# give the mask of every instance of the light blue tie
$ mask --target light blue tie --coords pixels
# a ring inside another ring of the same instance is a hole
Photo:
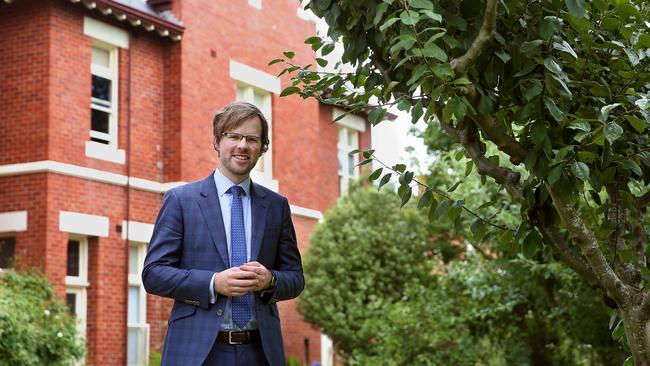
[[[244,192],[240,186],[234,185],[229,190],[232,196],[231,213],[231,267],[237,267],[247,262],[246,241],[243,211],[241,196]],[[251,305],[253,301],[251,291],[242,296],[232,297],[232,319],[242,330],[251,318]]]

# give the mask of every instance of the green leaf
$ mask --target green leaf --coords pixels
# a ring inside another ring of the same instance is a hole
[[[391,18],[384,22],[380,27],[380,31],[383,32],[388,28],[398,21],[400,20],[400,18],[394,17],[395,18]]]
[[[611,122],[613,123],[608,123],[604,128],[604,133],[606,138],[609,142],[611,144],[615,141],[623,134],[623,130],[621,126],[620,127],[617,123]]]
[[[479,113],[483,114],[487,114],[492,111],[493,107],[493,103],[492,99],[488,96],[483,94],[482,93],[480,99],[478,109]]]
[[[369,181],[373,181],[379,178],[383,170],[383,168],[379,167],[381,168],[376,169],[369,177]]]
[[[382,17],[388,8],[389,4],[385,3],[381,3],[379,6],[378,4],[373,22],[373,23],[375,26],[381,21]]]
[[[292,86],[286,88],[281,92],[280,96],[283,97],[300,92],[302,90],[298,87]]]
[[[546,123],[545,123],[541,121],[536,121],[531,127],[530,131],[531,135],[531,141],[536,144],[541,144],[539,143],[543,142],[546,137],[547,133],[547,128]]]
[[[368,116],[369,121],[373,126],[376,125],[382,121],[386,112],[385,108],[377,107],[372,110]]]
[[[576,53],[570,45],[569,43],[564,40],[561,44],[557,42],[553,43],[553,47],[558,50],[568,53],[576,59],[578,58],[577,54]]]
[[[446,199],[441,202],[438,205],[435,210],[434,214],[434,218],[437,218],[442,216],[446,214],[448,211],[450,205],[450,201]]]
[[[420,19],[420,15],[415,11],[411,10],[405,10],[400,13],[400,18],[403,24],[408,25],[413,25],[417,24]]]
[[[359,149],[355,149],[351,151],[348,154],[348,156],[352,156],[359,153],[360,151]]]
[[[463,180],[459,181],[454,184],[450,187],[448,188],[447,192],[451,193],[451,192],[455,191],[460,184],[464,182],[462,181]]]
[[[577,161],[573,163],[571,168],[574,175],[579,179],[583,181],[587,181],[589,178],[589,168],[586,164],[582,162]]]
[[[314,45],[315,44],[322,43],[322,39],[318,36],[312,36],[307,38],[306,38],[304,42],[306,44]]]
[[[622,338],[624,336],[625,332],[623,321],[621,320],[613,331],[612,333],[612,337],[616,340],[618,340]]]
[[[634,366],[634,361],[633,356],[628,356],[624,362],[623,366]]]
[[[357,164],[356,163],[356,167],[362,166],[370,163],[374,160],[372,159],[366,159],[362,161]]]
[[[283,53],[285,57],[290,58],[288,59],[292,59],[295,55],[295,53],[291,51],[284,51]]]
[[[423,56],[427,57],[431,57],[436,59],[442,62],[447,62],[448,58],[447,54],[440,47],[435,44],[435,42],[430,41],[425,44],[425,48],[422,51]]]
[[[584,17],[586,14],[585,5],[585,1],[583,0],[567,0],[566,5],[568,10],[571,15],[579,19]]]
[[[323,67],[327,66],[328,62],[327,60],[320,58],[316,58],[316,62],[317,62],[319,66]]]
[[[624,117],[630,124],[638,133],[643,133],[645,128],[645,122],[642,120],[634,116],[630,115],[625,115]]]
[[[536,53],[537,49],[544,43],[542,40],[535,40],[531,41],[523,42],[520,47],[520,51],[525,55],[529,57]]]
[[[540,23],[539,32],[543,39],[547,40],[557,32],[560,28],[558,20],[555,16],[546,16]]]
[[[409,0],[409,5],[414,8],[433,10],[433,5],[431,1],[429,0]]]
[[[617,107],[621,105],[621,103],[616,103],[608,105],[602,107],[601,110],[601,121],[605,122],[608,118],[611,111],[612,110]]]
[[[468,175],[472,172],[473,166],[474,165],[472,160],[470,160],[466,162],[465,177],[470,176]]]
[[[388,173],[384,175],[380,181],[379,186],[378,184],[378,189],[379,189],[390,181],[392,174],[393,173]]]
[[[445,80],[453,76],[453,70],[449,64],[447,63],[436,64],[432,69],[433,73],[439,78]]]
[[[399,172],[400,173],[404,173],[405,169],[406,169],[406,165],[402,164],[397,164],[393,166],[392,169]]]
[[[419,199],[417,208],[421,209],[427,206],[431,200],[432,198],[432,194],[430,190],[428,189],[427,188],[420,199]]]
[[[412,188],[410,187],[408,187],[402,196],[401,203],[400,207],[402,207],[410,200],[412,193]]]
[[[535,79],[535,81],[534,79],[529,87],[525,90],[523,95],[526,100],[529,101],[531,100],[542,92],[543,88],[542,84],[539,80]]]
[[[327,43],[329,44],[325,44],[321,50],[321,56],[326,56],[332,52],[335,48],[335,44],[333,43]]]
[[[442,20],[442,15],[439,14],[429,10],[421,10],[420,13],[426,16],[432,20],[437,22],[441,22]]]
[[[496,51],[495,54],[505,65],[511,58],[511,56],[504,50],[500,50],[502,51]]]
[[[411,113],[411,123],[416,124],[423,114],[424,113],[422,104],[422,100],[421,100],[412,108]]]
[[[555,166],[554,166],[550,171],[547,178],[548,183],[552,185],[556,183],[560,178],[563,170],[564,164],[559,164]]]
[[[553,118],[558,122],[562,121],[564,117],[564,113],[559,109],[555,103],[550,97],[546,96],[544,96],[544,103],[547,109]]]
[[[268,63],[268,66],[281,62],[282,62],[285,60],[281,58],[277,58],[272,60]]]
[[[544,60],[544,64],[547,69],[553,73],[560,75],[562,74],[562,70],[559,64],[556,63],[554,59],[550,58],[547,58]]]
[[[362,156],[367,159],[371,158],[375,151],[374,149],[369,149],[364,151],[363,150]]]

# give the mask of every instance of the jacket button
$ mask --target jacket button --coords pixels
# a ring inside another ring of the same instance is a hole
[[[216,313],[218,315],[216,316],[221,316],[223,315],[223,311],[222,309],[218,309]]]

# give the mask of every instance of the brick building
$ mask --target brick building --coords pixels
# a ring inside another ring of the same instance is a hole
[[[139,278],[143,260],[164,191],[177,185],[204,178],[216,167],[217,159],[211,147],[211,118],[218,108],[235,99],[251,101],[262,109],[271,123],[271,146],[252,174],[254,180],[288,197],[301,251],[305,253],[310,233],[324,212],[345,189],[348,179],[356,174],[352,167],[359,157],[348,157],[347,151],[370,146],[370,129],[365,120],[354,115],[332,124],[339,110],[295,97],[279,98],[279,93],[290,81],[274,78],[281,66],[267,67],[269,61],[289,49],[296,51],[296,63],[313,63],[314,54],[302,40],[315,33],[315,24],[301,11],[297,0],[125,0],[5,0],[0,3],[0,179],[0,268],[40,267],[78,319],[78,331],[86,337],[89,365],[143,365],[149,352],[160,350],[172,301],[146,295]],[[301,320],[293,301],[279,303],[287,354],[308,363],[321,359],[321,333]]]

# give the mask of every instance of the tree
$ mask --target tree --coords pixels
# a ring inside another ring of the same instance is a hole
[[[577,275],[555,263],[547,264],[525,259],[509,262],[462,251],[468,259],[448,258],[447,264],[442,265],[443,248],[450,240],[462,248],[462,238],[452,239],[450,223],[441,221],[427,224],[427,219],[410,204],[400,209],[394,194],[378,192],[374,189],[355,189],[326,213],[324,220],[315,230],[305,262],[305,273],[310,284],[299,300],[299,309],[309,321],[319,326],[331,337],[350,365],[426,365],[475,364],[480,360],[486,365],[608,365],[622,360],[621,352],[611,338],[607,328],[607,315],[598,296],[577,280]]]
[[[77,337],[73,318],[69,316],[67,307],[54,295],[52,287],[45,277],[37,273],[20,273],[10,270],[0,274],[0,365],[35,365],[48,365],[59,366],[76,364],[76,360],[82,359],[85,350],[82,341]]]
[[[281,74],[291,72],[293,84],[281,93],[319,98],[324,103],[344,105],[353,112],[372,107],[368,121],[378,124],[391,104],[411,114],[413,119],[439,124],[447,137],[459,145],[477,173],[503,188],[522,213],[517,227],[496,227],[480,208],[467,207],[462,200],[428,186],[419,203],[456,221],[462,215],[475,215],[474,231],[499,238],[505,248],[521,242],[520,248],[537,251],[542,244],[591,286],[600,290],[609,304],[618,309],[624,326],[617,325],[614,335],[629,346],[635,365],[650,365],[650,302],[647,235],[644,222],[650,197],[648,170],[650,166],[648,126],[650,119],[650,5],[644,0],[541,0],[524,2],[516,0],[312,0],[306,5],[329,24],[328,39],[313,36],[304,40],[323,56],[334,50],[334,40],[344,43],[342,60],[357,68],[351,73],[313,71],[312,65],[293,65],[291,51],[270,63],[286,62]],[[414,174],[401,164],[372,174],[377,179],[399,174],[402,203],[410,200]],[[326,59],[316,58],[320,66],[328,65]],[[364,158],[373,159],[372,151],[365,151]],[[488,153],[498,148],[499,154]]]

